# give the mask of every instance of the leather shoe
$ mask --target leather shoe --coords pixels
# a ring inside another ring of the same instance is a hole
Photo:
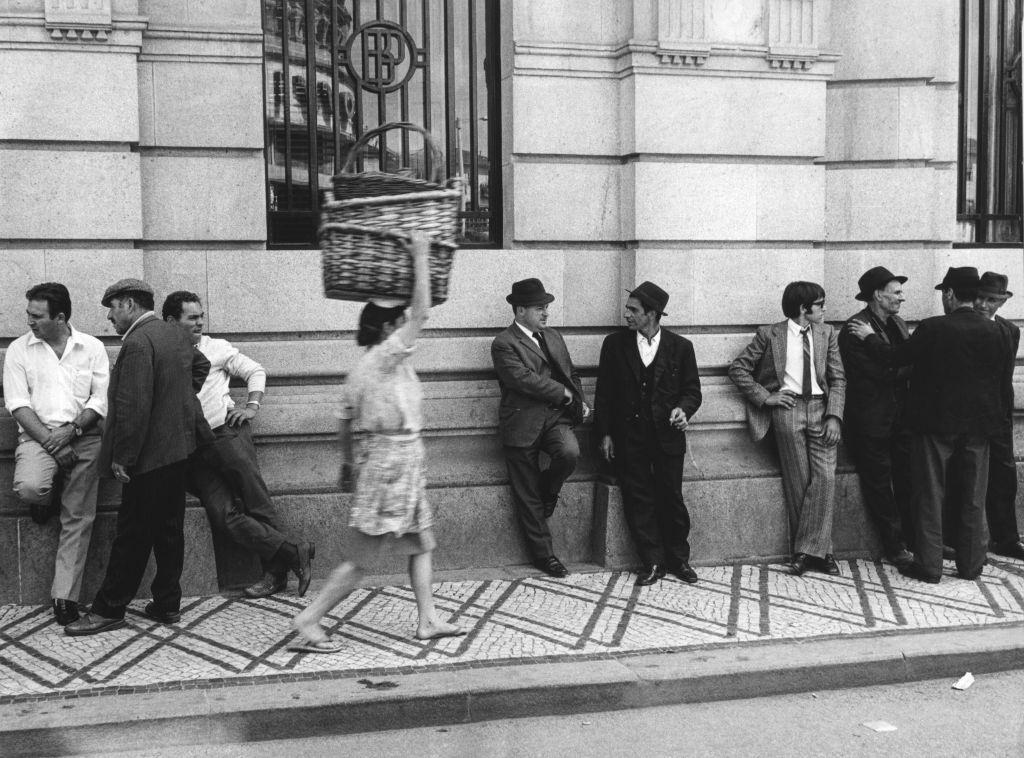
[[[942,547],[942,554],[943,560],[956,560],[956,552],[954,548],[950,546],[944,545]]]
[[[810,567],[811,563],[811,557],[804,553],[796,553],[793,556],[790,566],[791,575],[800,576],[806,572]]]
[[[260,598],[267,597],[283,590],[287,588],[287,576],[283,575],[279,576],[267,571],[259,581],[243,589],[242,593],[245,598]]]
[[[833,555],[831,554],[827,554],[822,558],[815,558],[814,563],[817,570],[828,575],[837,576],[841,574],[840,569]]]
[[[106,618],[87,611],[79,620],[70,623],[64,627],[65,634],[69,636],[83,636],[95,634],[120,628],[126,625],[124,618]]]
[[[642,570],[638,575],[635,581],[635,586],[648,586],[654,584],[665,576],[666,572],[663,568],[657,565],[653,565]]]
[[[302,597],[307,591],[311,581],[311,561],[315,556],[315,545],[311,542],[300,542],[296,547],[297,555],[297,559],[295,564],[291,568],[298,581],[296,592],[298,597]]]
[[[143,612],[146,617],[159,623],[168,624],[178,623],[181,619],[180,611],[169,611],[161,610],[154,602],[150,601],[145,607]]]
[[[698,575],[687,562],[683,561],[679,566],[667,568],[667,572],[686,583],[693,584],[698,582]]]
[[[892,553],[888,556],[888,560],[897,568],[909,565],[914,561],[914,554],[905,548],[900,548],[900,549]]]
[[[939,583],[941,576],[935,576],[925,571],[921,564],[914,562],[906,566],[898,568],[899,573],[903,575],[926,583],[935,584]]]
[[[79,619],[80,615],[77,602],[58,598],[52,599],[52,605],[56,622],[61,626],[65,626]]]
[[[547,558],[539,559],[534,560],[534,566],[549,575],[556,578],[564,578],[570,573],[558,558],[553,555]]]
[[[1018,541],[994,546],[992,552],[998,555],[1013,558],[1020,560],[1024,560],[1024,542]]]

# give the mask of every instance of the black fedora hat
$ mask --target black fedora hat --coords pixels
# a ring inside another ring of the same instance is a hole
[[[630,297],[636,298],[648,309],[653,309],[662,316],[668,315],[663,311],[669,299],[669,295],[661,288],[650,281],[644,281],[631,291],[627,291]]]
[[[859,293],[855,295],[855,299],[866,302],[870,302],[875,291],[884,287],[891,281],[895,280],[901,283],[905,283],[909,277],[894,274],[886,268],[882,266],[877,266],[870,269],[861,276],[858,280]]]
[[[1008,276],[989,271],[987,271],[982,274],[978,288],[979,295],[990,297],[999,297],[1005,299],[1012,297],[1013,293],[1007,290],[1008,280]]]
[[[949,267],[943,280],[935,286],[934,290],[943,290],[951,288],[956,289],[970,289],[979,287],[980,281],[977,268],[973,267]]]
[[[511,293],[506,297],[506,301],[515,306],[531,306],[546,305],[552,302],[556,297],[545,291],[543,283],[538,278],[527,278],[513,283]]]

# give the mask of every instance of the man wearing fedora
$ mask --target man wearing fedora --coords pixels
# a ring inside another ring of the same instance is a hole
[[[569,571],[554,554],[548,520],[556,508],[562,485],[575,469],[580,452],[574,429],[589,413],[579,376],[560,333],[547,327],[548,306],[554,299],[539,279],[529,278],[514,283],[506,300],[512,307],[515,321],[492,341],[491,354],[501,391],[499,411],[499,433],[504,452],[513,501],[533,564],[556,579],[567,576]],[[549,467],[541,471],[539,454],[543,451],[550,460]]]
[[[782,309],[787,320],[758,328],[752,341],[729,367],[729,376],[747,401],[747,418],[753,440],[763,439],[771,426],[778,446],[783,486],[789,519],[792,556],[790,571],[798,576],[811,569],[836,576],[841,572],[832,553],[832,530],[834,510],[837,451],[845,403],[846,380],[835,329],[824,322],[825,291],[818,283],[799,281],[789,283],[782,295]]]
[[[907,424],[913,434],[911,448],[912,511],[915,521],[914,562],[899,568],[900,574],[929,583],[941,581],[943,554],[943,512],[948,480],[951,484],[947,506],[959,577],[972,580],[981,574],[986,553],[983,518],[988,478],[990,433],[1005,421],[1004,394],[1010,359],[1010,339],[1002,329],[972,308],[981,284],[975,267],[950,267],[936,289],[941,291],[944,315],[924,319],[906,343],[887,345],[864,321],[850,324],[850,333],[864,341],[870,351],[895,365],[912,365],[906,413]]]
[[[864,343],[850,333],[849,325],[855,321],[867,323],[880,340],[889,345],[900,345],[909,338],[908,327],[898,314],[904,299],[902,287],[908,277],[894,274],[883,266],[876,266],[863,274],[858,281],[859,291],[855,298],[867,304],[865,308],[850,318],[839,334],[839,345],[847,380],[844,428],[846,446],[854,461],[859,475],[864,503],[878,533],[885,555],[896,566],[906,566],[914,559],[906,539],[912,532],[912,521],[909,508],[910,488],[909,465],[910,437],[903,420],[908,386],[909,368],[896,369],[867,350]]]
[[[1024,560],[1024,547],[1019,534],[1016,513],[1017,476],[1013,442],[1013,413],[1014,407],[1013,370],[1020,340],[1020,328],[996,313],[1013,294],[1008,289],[1008,276],[986,271],[981,277],[977,297],[974,303],[975,310],[998,325],[1009,339],[1010,362],[1002,396],[1004,405],[1002,423],[990,434],[990,456],[986,511],[992,553]]]
[[[651,585],[669,573],[690,584],[699,581],[696,573],[691,567],[689,537],[691,522],[682,493],[683,470],[688,422],[701,405],[702,394],[692,342],[659,326],[670,296],[660,286],[646,280],[629,293],[624,314],[628,329],[609,334],[602,344],[595,395],[595,428],[603,458],[613,465],[623,495],[624,513],[637,553],[643,565],[635,584],[642,586]]]
[[[101,302],[109,309],[108,318],[123,341],[109,378],[108,413],[98,460],[99,474],[115,478],[122,486],[115,537],[110,551],[105,576],[88,613],[64,628],[69,636],[89,635],[123,627],[126,608],[138,589],[152,551],[156,561],[156,573],[152,583],[153,600],[144,609],[145,616],[162,624],[180,621],[181,577],[184,556],[185,462],[196,446],[197,414],[201,413],[195,393],[201,388],[211,364],[192,344],[184,331],[160,320],[154,313],[154,292],[150,285],[138,279],[123,279],[107,288]]]

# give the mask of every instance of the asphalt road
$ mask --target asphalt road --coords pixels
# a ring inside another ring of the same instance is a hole
[[[691,705],[683,705],[543,718],[528,718],[340,736],[243,744],[192,746],[154,752],[117,754],[166,758],[208,757],[355,756],[418,758],[538,757],[577,758],[688,756],[891,756],[914,755],[998,758],[1024,758],[1024,670],[977,676],[974,684],[965,691],[952,690],[953,679]],[[881,720],[895,727],[895,731],[877,732],[863,725]]]

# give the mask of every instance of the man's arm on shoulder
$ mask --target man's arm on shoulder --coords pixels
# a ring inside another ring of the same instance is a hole
[[[521,394],[552,404],[559,404],[564,400],[566,387],[550,377],[545,377],[526,365],[510,340],[499,335],[492,343],[491,349],[492,363],[499,378],[505,386]]]

